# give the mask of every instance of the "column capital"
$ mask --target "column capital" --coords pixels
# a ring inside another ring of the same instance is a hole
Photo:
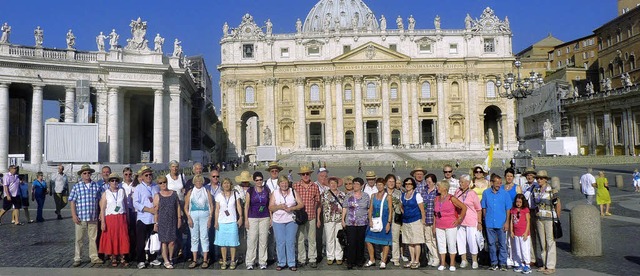
[[[361,75],[354,75],[353,78],[354,82],[357,84],[361,83],[363,78],[363,76]]]
[[[71,92],[77,88],[74,86],[64,86],[65,90],[65,91],[70,92]]]
[[[406,83],[409,77],[409,75],[405,74],[401,74],[400,76],[400,80],[402,83]]]
[[[305,84],[305,78],[303,77],[298,77],[300,78],[295,78],[295,80],[294,80],[296,85],[301,86]]]
[[[418,75],[416,74],[411,74],[410,76],[409,74],[410,80],[411,82],[416,83],[418,80]]]
[[[273,85],[277,84],[278,80],[277,78],[267,78],[263,80],[262,79],[262,83],[267,86],[275,86]]]
[[[384,83],[388,82],[390,78],[390,75],[388,74],[384,74],[380,76],[381,81]]]
[[[330,76],[326,76],[322,78],[324,79],[323,80],[325,84],[330,84],[332,81],[333,83],[334,77]]]
[[[108,92],[111,93],[118,93],[118,92],[120,89],[120,87],[114,86],[112,87],[108,87]]]
[[[344,77],[342,76],[334,76],[334,81],[337,83],[342,83]]]
[[[446,80],[448,76],[445,74],[437,74],[436,77],[437,81],[441,82],[442,81]]]
[[[154,89],[153,87],[154,93],[155,94],[160,94],[160,95],[164,94],[165,90],[165,88],[163,87],[155,87]]]
[[[234,79],[230,79],[232,80],[225,80],[221,82],[224,82],[227,87],[228,85],[228,87],[237,85],[238,81]]]
[[[45,85],[43,84],[31,84],[34,91],[35,90],[41,90],[43,89]]]

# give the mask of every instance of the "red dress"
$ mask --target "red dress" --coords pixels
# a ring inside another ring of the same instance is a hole
[[[107,202],[105,210],[105,230],[102,232],[100,241],[99,252],[106,255],[120,255],[129,254],[130,248],[127,220],[127,216],[124,212],[125,209],[123,199],[125,197],[125,193],[123,189],[119,189],[117,192],[105,191],[105,195]]]

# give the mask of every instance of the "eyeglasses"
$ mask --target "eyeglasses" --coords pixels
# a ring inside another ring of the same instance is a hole
[[[483,173],[483,171],[476,171],[473,173]]]
[[[219,178],[219,175],[213,175],[215,176],[211,176],[211,178]]]
[[[118,180],[116,179],[112,179],[108,181],[111,182],[116,182],[117,184]]]
[[[142,175],[145,177],[150,177],[154,174],[149,173],[147,174]]]
[[[309,173],[302,173],[301,175],[305,176],[309,176],[311,174]]]
[[[450,170],[448,171],[443,171],[443,173],[452,173],[452,171]]]
[[[264,180],[262,179],[256,179],[253,181],[257,182],[261,182]]]
[[[129,176],[133,174],[132,173],[124,173],[125,176]]]
[[[92,173],[88,172],[84,172],[81,174],[85,175],[89,175]]]
[[[168,183],[165,181],[160,181],[156,183],[159,185]]]

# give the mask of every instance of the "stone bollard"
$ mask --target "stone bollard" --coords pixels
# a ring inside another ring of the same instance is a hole
[[[623,176],[621,175],[616,175],[616,186],[618,189],[622,189],[624,185],[623,178]]]
[[[602,256],[601,220],[599,211],[595,206],[583,204],[580,204],[571,209],[570,216],[570,238],[572,254],[576,256]]]
[[[580,177],[576,176],[573,176],[572,181],[572,188],[575,190],[581,190]]]
[[[560,182],[559,177],[555,177],[555,176],[551,178],[551,185],[552,189],[557,190],[555,191],[560,191]]]

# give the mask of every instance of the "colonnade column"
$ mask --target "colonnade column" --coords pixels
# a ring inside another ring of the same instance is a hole
[[[356,150],[363,150],[364,148],[363,124],[362,97],[362,76],[360,75],[358,76],[354,76],[355,90],[355,133],[354,137],[355,141],[355,146]]]
[[[478,94],[477,91],[477,83],[478,75],[473,74],[469,74],[467,77],[467,102],[469,103],[467,106],[468,111],[467,122],[468,130],[469,148],[470,150],[481,149],[483,144],[482,139],[485,135],[481,135],[482,131],[477,130],[481,125],[478,115],[476,99]]]
[[[507,100],[506,105],[506,126],[507,127],[503,126],[501,131],[503,134],[503,148],[500,150],[517,150],[518,146],[518,142],[516,138],[516,132],[515,122],[517,118],[515,118],[516,111],[515,108],[515,100]]]
[[[446,109],[446,99],[444,93],[444,83],[448,77],[443,74],[439,74],[436,79],[437,81],[437,101],[438,121],[437,140],[438,148],[442,148],[446,146],[446,139],[445,139],[447,132],[448,126],[447,128],[446,113],[445,115]]]
[[[0,109],[3,112],[0,112],[0,169],[4,170],[8,169],[8,160],[9,138],[9,122],[10,118],[9,111],[9,88],[8,84],[4,83],[0,83]]]
[[[66,86],[65,89],[65,99],[64,118],[64,122],[67,123],[74,123],[75,121],[75,87]]]
[[[419,126],[420,119],[419,117],[418,102],[419,100],[417,87],[418,75],[410,75],[410,80],[411,100],[412,98],[411,105],[411,125],[410,123],[411,129],[411,144],[420,144],[420,134],[421,130]],[[439,132],[438,129],[434,131]]]
[[[296,142],[299,149],[307,149],[307,131],[306,114],[305,95],[304,84],[305,78],[297,78],[295,81],[297,92],[296,91],[297,97],[297,105],[298,109],[297,113],[298,117],[296,122],[297,136]]]
[[[278,131],[276,125],[276,106],[275,87],[274,87],[277,83],[277,78],[269,78],[265,80],[266,90],[266,112],[265,127],[269,127],[271,131],[271,141],[274,146],[278,144],[276,139]]]
[[[119,87],[110,87],[108,93],[108,132],[109,158],[109,162],[114,163],[120,163],[120,154],[119,150],[120,146],[119,139],[120,132],[119,115],[120,117],[119,110],[118,95],[119,91]]]
[[[232,155],[235,159],[241,154],[237,151],[240,147],[240,144],[236,140],[237,136],[236,117],[236,106],[240,106],[241,103],[236,101],[237,86],[238,82],[237,80],[225,80],[226,90],[226,102],[223,95],[223,105],[226,107],[227,111],[226,115],[228,119],[224,123],[227,125],[228,137],[231,142],[227,149],[227,156]]]
[[[165,163],[164,156],[164,150],[166,146],[164,137],[165,133],[164,126],[164,99],[165,97],[164,88],[156,88],[154,91],[154,110],[153,133],[153,159],[154,163]]]
[[[107,118],[107,103],[108,99],[107,92],[107,88],[101,85],[101,86],[96,87],[97,92],[96,99],[96,121],[98,125],[98,129],[99,133],[98,135],[99,143],[99,162],[103,162],[108,160],[108,156],[104,156],[109,153],[108,152]]]
[[[401,143],[406,146],[411,142],[409,136],[410,132],[409,125],[410,127],[409,112],[409,92],[407,82],[408,76],[404,74],[400,76],[401,87],[401,91],[402,95],[401,94],[402,111],[401,115],[402,119],[402,130]],[[415,101],[416,99],[412,99]]]
[[[169,110],[172,112],[169,112],[169,122],[170,122],[168,131],[166,131],[169,135],[169,160],[174,160],[181,161],[181,151],[182,124],[180,120],[183,114],[184,114],[182,108],[181,90],[179,86],[170,86],[169,89]]]
[[[324,77],[324,88],[325,104],[324,108],[325,112],[325,122],[324,127],[325,147],[329,148],[333,147],[334,143],[333,138],[334,138],[333,133],[333,121],[332,110],[333,106],[332,102],[333,98],[331,96],[331,83],[334,79],[331,77]]]
[[[389,75],[381,75],[382,85],[382,91],[381,95],[382,99],[382,149],[391,149],[390,117],[389,90]]]
[[[33,85],[32,109],[31,114],[31,125],[30,158],[31,164],[42,164],[43,144],[43,137],[42,133],[43,127],[42,109],[43,105],[43,86],[37,85]]]
[[[335,82],[335,94],[336,104],[335,102],[336,110],[336,133],[335,137],[336,137],[335,145],[338,150],[344,150],[345,145],[344,144],[344,138],[343,105],[342,84],[342,80],[343,80],[342,76],[337,76],[334,78]]]

